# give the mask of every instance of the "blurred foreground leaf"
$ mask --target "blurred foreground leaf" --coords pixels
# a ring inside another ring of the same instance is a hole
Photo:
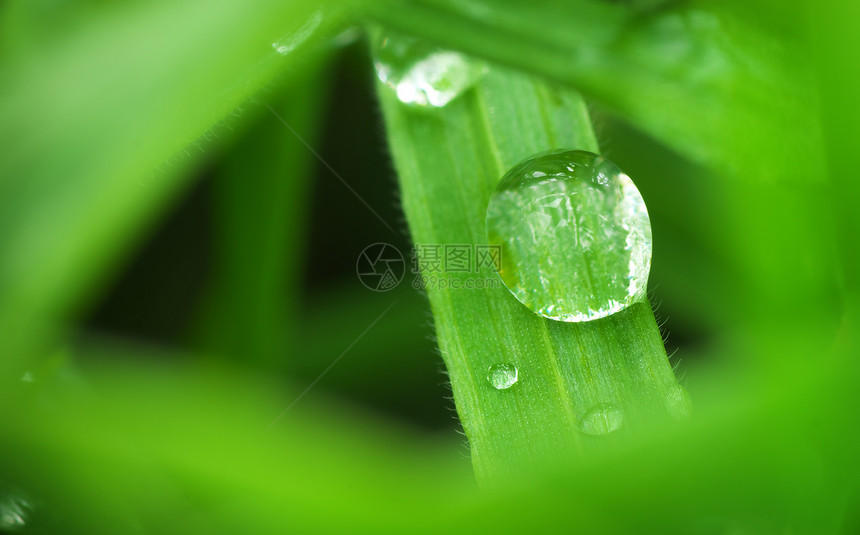
[[[23,360],[84,297],[123,250],[128,250],[143,227],[183,186],[190,157],[175,157],[288,66],[291,58],[310,47],[316,36],[337,19],[330,8],[303,1],[277,2],[266,0],[243,2],[185,0],[177,2],[144,2],[118,6],[75,20],[73,27],[40,41],[25,33],[21,38],[8,37],[0,54],[4,74],[0,92],[0,143],[4,148],[0,166],[0,337],[4,342],[0,369],[3,380],[21,375]],[[11,9],[1,21],[5,28],[13,28],[18,21]]]
[[[86,384],[72,388],[54,388],[36,397],[42,401],[4,414],[0,422],[0,473],[38,498],[43,507],[38,513],[55,517],[65,533],[269,533],[286,530],[307,533],[401,533],[414,530],[416,517],[423,520],[421,532],[432,533],[451,521],[461,499],[467,502],[476,498],[466,462],[448,442],[396,433],[370,416],[339,405],[324,406],[303,402],[267,431],[268,426],[299,392],[280,393],[268,379],[246,374],[234,368],[220,370],[157,366],[148,361],[121,365],[100,362],[86,370]],[[36,395],[41,385],[36,381],[25,386]]]
[[[465,2],[446,0],[418,0],[368,4],[371,15],[390,27],[431,40],[439,44],[567,83],[700,164],[750,180],[769,182],[790,177],[792,181],[814,181],[816,168],[821,164],[820,130],[817,125],[815,96],[809,85],[810,73],[803,66],[804,51],[789,37],[769,33],[753,22],[737,16],[723,6],[706,6],[693,2],[652,2],[654,9],[629,3],[594,0],[517,2],[512,0],[476,0]]]

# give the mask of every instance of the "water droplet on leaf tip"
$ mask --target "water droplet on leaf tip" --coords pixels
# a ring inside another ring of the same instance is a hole
[[[505,390],[515,385],[518,381],[518,368],[514,365],[506,363],[501,363],[490,366],[488,370],[487,380],[496,390]]]
[[[651,258],[652,243],[650,222],[644,202],[632,180],[610,161],[594,153],[577,150],[553,150],[535,155],[514,166],[502,177],[488,205],[486,220],[488,243],[501,245],[500,278],[511,293],[533,312],[550,319],[568,322],[590,321],[616,313],[645,298]]]
[[[422,107],[443,107],[472,86],[480,77],[484,70],[482,65],[457,52],[441,49],[414,38],[389,33],[382,37],[376,53],[375,67],[378,78],[395,92],[398,99],[405,104]]]

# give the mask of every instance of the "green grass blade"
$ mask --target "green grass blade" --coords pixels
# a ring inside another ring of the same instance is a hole
[[[490,289],[427,288],[439,343],[450,377],[459,414],[471,445],[473,459],[479,479],[489,481],[529,464],[536,459],[562,458],[572,450],[602,443],[577,432],[595,410],[608,406],[622,411],[627,432],[650,420],[643,413],[666,414],[679,392],[649,305],[644,302],[603,320],[580,324],[552,322],[530,312],[501,287]],[[578,94],[493,66],[474,88],[441,109],[412,109],[400,103],[388,86],[378,85],[391,149],[402,189],[403,204],[414,242],[427,244],[486,244],[484,224],[487,203],[498,181],[510,166],[527,156],[553,147],[597,149],[584,103]],[[488,368],[500,362],[517,365],[521,379],[510,391],[496,391],[487,380]],[[463,277],[463,273],[442,273],[438,277]],[[495,278],[495,273],[487,269],[480,277]]]

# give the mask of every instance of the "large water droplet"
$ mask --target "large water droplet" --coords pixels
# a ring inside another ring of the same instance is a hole
[[[584,151],[555,150],[538,154],[519,163],[504,175],[490,201],[487,212],[488,242],[501,245],[501,279],[514,296],[535,313],[551,319],[569,322],[589,321],[614,314],[645,298],[652,246],[650,222],[643,199],[631,179],[614,164],[599,155]]]
[[[443,107],[474,84],[484,71],[483,65],[469,59],[457,52],[440,49],[414,38],[388,33],[382,38],[378,47],[374,64],[378,78],[395,92],[399,100],[406,104],[420,106]]]
[[[621,410],[613,405],[604,404],[596,407],[585,414],[579,422],[580,431],[587,434],[594,435],[604,435],[612,432],[620,428],[623,423],[623,414]]]
[[[487,379],[493,387],[499,390],[504,390],[510,388],[518,382],[518,368],[512,364],[504,363],[499,363],[491,366],[488,371]]]

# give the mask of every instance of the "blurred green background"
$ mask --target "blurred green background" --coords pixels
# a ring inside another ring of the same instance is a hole
[[[857,130],[856,5],[835,0],[786,6],[775,2],[467,2],[204,2],[196,0],[111,3],[93,0],[6,0],[0,11],[0,533],[377,533],[554,530],[565,532],[756,533],[854,533],[858,528],[857,272]],[[364,24],[384,24],[565,83],[585,94],[602,152],[633,177],[648,206],[655,240],[649,293],[677,372],[694,399],[694,418],[627,442],[609,442],[601,455],[576,460],[486,494],[476,489],[424,295],[405,282],[392,292],[372,293],[356,278],[356,258],[370,243],[390,242],[406,255],[411,248],[386,143]],[[593,33],[566,30],[588,24]],[[448,16],[454,31],[439,31]]]
[[[392,233],[318,160],[298,142],[263,102],[279,99],[275,92],[249,104],[250,121],[243,118],[233,141],[208,151],[191,179],[193,184],[148,235],[109,286],[101,302],[88,314],[86,329],[91,335],[134,341],[180,350],[187,358],[203,349],[218,353],[230,348],[235,354],[220,356],[254,366],[242,341],[218,339],[205,319],[227,260],[222,260],[230,238],[220,234],[219,208],[229,201],[222,198],[251,181],[282,182],[285,175],[272,168],[271,158],[280,150],[279,143],[291,143],[304,161],[304,185],[296,187],[299,198],[283,198],[266,220],[271,230],[293,223],[296,230],[281,243],[249,240],[247,236],[259,232],[259,220],[242,213],[232,213],[244,236],[236,237],[246,256],[240,273],[230,283],[240,285],[236,293],[246,293],[245,285],[262,285],[267,261],[278,255],[292,267],[279,269],[259,292],[269,294],[271,310],[289,314],[294,325],[272,325],[270,336],[292,336],[291,342],[261,359],[300,384],[312,382],[392,300],[398,298],[397,314],[382,319],[315,388],[432,431],[451,430],[456,426],[441,370],[442,363],[432,342],[432,320],[423,297],[405,282],[394,294],[379,295],[363,287],[356,274],[356,261],[363,248],[380,241],[393,244],[406,256],[412,248],[398,203],[395,178],[388,159],[373,90],[373,72],[365,41],[353,30],[352,42],[338,49],[319,81],[324,90],[316,110],[319,123],[299,133],[397,232]],[[224,321],[232,324],[253,311],[226,311]],[[268,153],[258,148],[266,135],[275,138]],[[261,325],[246,325],[250,337],[265,331]],[[261,208],[250,199],[244,210],[255,212]],[[240,173],[224,177],[235,166],[241,166]],[[249,299],[249,307],[263,306]],[[244,148],[248,157],[236,156]]]

